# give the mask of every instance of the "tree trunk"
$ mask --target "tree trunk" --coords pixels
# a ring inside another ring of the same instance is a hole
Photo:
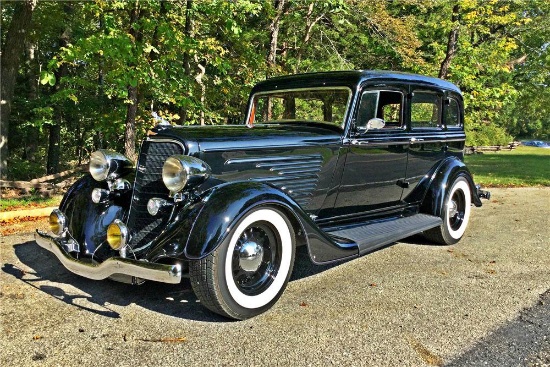
[[[193,4],[193,0],[187,0],[186,3],[185,24],[184,33],[184,38],[188,39],[192,37],[193,30],[192,9]],[[188,50],[186,50],[183,55],[183,65],[186,78],[191,78],[191,56]],[[183,125],[187,122],[188,118],[188,113],[187,108],[181,107],[179,111],[179,124]]]
[[[304,51],[311,38],[312,31],[314,26],[325,16],[325,12],[321,14],[315,18],[312,17],[315,4],[317,3],[313,2],[308,5],[308,10],[306,16],[306,26],[304,34],[304,37],[302,41],[302,45],[298,48],[297,52],[296,61],[296,65],[294,71],[296,73],[298,73]]]
[[[441,64],[438,77],[445,80],[448,76],[448,72],[451,62],[455,55],[457,50],[459,31],[459,11],[460,9],[458,4],[455,4],[452,10],[452,19],[453,25],[451,31],[449,32],[448,39],[446,54],[445,58]]]
[[[127,107],[127,111],[125,123],[125,154],[129,159],[133,161],[137,161],[137,156],[135,147],[136,141],[136,133],[135,120],[137,115],[138,99],[137,87],[128,86],[128,99],[130,102]]]
[[[98,61],[98,82],[99,90],[98,88],[100,98],[104,99],[104,66],[105,62],[103,54],[99,52],[98,56],[99,60]],[[105,26],[105,16],[103,12],[99,16],[99,31],[105,35],[109,34]]]
[[[17,72],[24,49],[26,37],[31,24],[32,16],[34,10],[36,6],[37,0],[27,0],[16,3],[13,16],[6,34],[5,42],[2,46],[1,55],[1,76],[0,121],[0,175],[4,178],[6,175],[8,150],[9,126],[9,122]]]
[[[49,131],[49,143],[48,147],[47,168],[47,174],[53,174],[59,172],[60,152],[60,137],[62,118],[62,112],[60,108],[56,108],[56,119],[55,123],[50,126]]]
[[[125,140],[124,138],[125,154],[131,161],[137,161],[137,155],[135,147],[136,145],[136,120],[138,105],[138,86],[136,80],[135,85],[130,84],[127,86],[129,103],[127,107],[127,112],[125,122]],[[134,56],[136,59],[131,67],[136,68],[138,61],[137,62],[138,53],[136,49],[136,43],[142,39],[142,33],[137,31],[136,25],[140,18],[139,1],[136,0],[130,12],[130,24],[129,33],[132,37],[134,45],[133,46]]]
[[[266,77],[269,77],[275,74],[276,68],[276,60],[278,41],[278,37],[280,26],[281,19],[284,11],[285,0],[275,0],[274,5],[276,9],[276,14],[269,27],[270,35],[270,45],[269,52],[266,59]],[[271,120],[272,114],[272,103],[271,98],[268,98],[266,105],[266,117],[263,121],[267,121]]]
[[[47,163],[47,174],[59,173],[59,168],[61,148],[61,127],[65,120],[63,102],[57,102],[54,108],[54,121],[49,130],[49,139]],[[73,7],[71,3],[65,3],[63,6],[65,26],[59,38],[59,47],[62,48],[68,47],[70,39],[71,28],[68,25],[73,13]],[[56,83],[54,87],[54,93],[58,93],[62,89],[61,84],[61,80],[68,75],[68,65],[64,62],[55,73],[56,79]]]
[[[285,4],[285,0],[276,0],[274,4],[276,9],[276,14],[269,27],[270,35],[270,47],[269,52],[267,56],[267,69],[266,76],[270,76],[274,74],[276,66],[276,58],[278,41],[278,37],[280,26],[281,19],[283,14]]]
[[[35,101],[38,97],[38,65],[35,58],[36,44],[28,41],[26,48],[26,65],[27,71],[26,73],[28,89],[28,97],[29,101]],[[37,152],[40,139],[39,129],[30,125],[25,132],[25,146],[22,158],[25,160],[34,162],[36,158],[36,152]]]
[[[203,126],[205,125],[205,107],[206,91],[206,87],[203,78],[205,76],[206,70],[205,66],[204,66],[197,62],[197,66],[200,70],[198,74],[196,75],[195,79],[198,84],[199,84],[201,92],[200,97],[201,106],[200,115],[200,125]]]

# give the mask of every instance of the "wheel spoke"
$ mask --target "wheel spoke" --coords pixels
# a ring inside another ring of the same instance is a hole
[[[278,271],[277,249],[278,243],[277,237],[272,227],[265,222],[256,222],[243,231],[235,246],[234,251],[232,256],[233,278],[238,288],[244,293],[250,295],[254,295],[260,293],[269,287],[275,278]],[[257,256],[262,256],[258,266],[253,272],[249,270],[253,268],[248,267],[249,271],[242,269],[244,264],[250,265],[251,263],[246,260],[248,256],[254,256],[251,251],[254,245],[260,246],[261,250],[257,252]]]

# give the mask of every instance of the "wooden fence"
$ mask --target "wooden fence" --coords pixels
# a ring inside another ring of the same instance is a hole
[[[514,149],[522,143],[518,142],[511,142],[507,145],[487,146],[466,146],[465,149],[465,154],[483,154],[481,153],[486,152],[490,151],[492,152],[503,151],[510,151]]]
[[[19,191],[19,195],[24,195],[29,194],[31,190],[34,190],[45,196],[49,196],[59,192],[71,185],[75,180],[74,176],[79,173],[85,170],[88,166],[86,163],[73,169],[54,174],[49,175],[29,181],[12,181],[0,180],[0,188],[3,190],[10,190],[10,189]]]

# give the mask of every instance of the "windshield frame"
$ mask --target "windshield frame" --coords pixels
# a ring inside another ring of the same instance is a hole
[[[245,122],[246,126],[251,127],[255,125],[273,125],[285,123],[296,123],[302,121],[306,123],[313,123],[323,125],[327,125],[338,128],[343,131],[345,130],[347,118],[353,99],[353,91],[351,87],[339,85],[340,86],[330,86],[308,87],[296,88],[274,89],[260,91],[255,93],[250,96],[247,111]],[[341,90],[349,92],[341,123],[337,124],[333,122],[299,119],[285,120],[276,120],[269,122],[255,123],[255,102],[259,96],[260,97],[272,94],[290,92],[313,91],[322,91],[325,90]]]

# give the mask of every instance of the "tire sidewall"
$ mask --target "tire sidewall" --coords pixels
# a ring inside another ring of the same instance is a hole
[[[453,183],[445,198],[442,217],[443,221],[442,228],[447,243],[456,243],[461,239],[465,232],[468,224],[471,210],[471,189],[468,182],[464,176],[458,176],[453,182]],[[457,191],[461,191],[465,201],[464,216],[463,220],[459,228],[455,230],[451,227],[448,207],[453,196]]]
[[[216,277],[220,293],[222,297],[221,301],[226,304],[224,308],[228,309],[239,318],[248,318],[262,313],[269,309],[281,296],[291,276],[295,254],[295,240],[292,225],[285,215],[280,211],[272,207],[263,206],[254,209],[243,216],[233,228],[234,228],[218,248],[218,254],[216,264]],[[250,296],[241,292],[235,284],[232,274],[232,257],[235,246],[242,233],[248,226],[258,221],[268,222],[278,232],[277,236],[281,242],[281,264],[274,280],[266,290],[258,295]]]

